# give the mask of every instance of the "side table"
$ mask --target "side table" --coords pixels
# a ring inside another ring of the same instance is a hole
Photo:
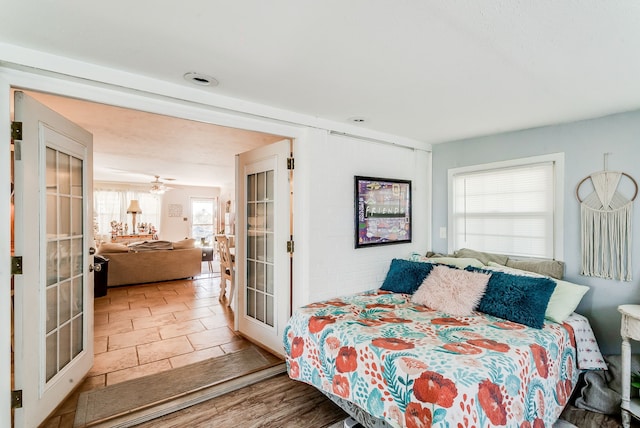
[[[207,261],[208,263],[209,273],[213,272],[212,264],[213,258],[213,248],[211,247],[203,247],[202,250],[202,262]]]
[[[631,349],[630,340],[640,341],[640,305],[620,305],[617,310],[622,314],[621,325],[621,332],[622,342],[621,349],[622,371],[622,379],[621,381],[622,393],[621,409],[623,428],[630,428],[631,416],[640,417],[640,399],[636,398],[630,399],[631,365]]]

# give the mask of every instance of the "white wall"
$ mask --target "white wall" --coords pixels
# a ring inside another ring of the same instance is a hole
[[[162,217],[159,229],[159,240],[175,241],[183,239],[191,235],[190,226],[190,198],[216,198],[220,196],[220,189],[216,187],[175,186],[172,185],[173,189],[165,193],[162,198]],[[182,216],[178,217],[169,217],[169,204],[178,204],[182,206]]]
[[[294,307],[314,301],[376,288],[381,285],[393,257],[405,258],[413,251],[425,252],[430,242],[430,152],[394,145],[374,142],[329,134],[320,130],[312,130],[305,142],[294,146],[294,156],[296,160],[294,202],[298,214],[294,225],[296,248],[294,259],[295,279],[304,283],[294,283]],[[385,178],[407,179],[412,181],[412,193],[413,237],[411,243],[371,247],[355,249],[354,227],[354,178],[357,175]]]
[[[494,135],[454,142],[433,145],[433,231],[447,225],[447,170],[451,168],[524,157],[560,152],[565,153],[564,213],[563,230],[564,243],[565,279],[592,287],[576,310],[589,318],[604,353],[620,354],[620,315],[616,309],[619,304],[640,304],[640,260],[636,257],[633,263],[633,281],[627,282],[580,276],[580,208],[575,196],[576,185],[587,175],[603,169],[603,153],[610,152],[608,169],[626,172],[640,182],[640,110],[596,119]],[[637,198],[633,214],[632,255],[640,255],[640,210]],[[433,235],[433,251],[447,252],[447,240]],[[590,189],[585,188],[586,193],[581,193],[584,197]]]

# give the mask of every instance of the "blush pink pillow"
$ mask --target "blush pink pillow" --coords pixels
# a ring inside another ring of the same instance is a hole
[[[412,302],[423,305],[435,310],[455,316],[462,316],[469,315],[478,305],[485,292],[490,275],[478,272],[471,272],[439,265],[435,266],[412,297]]]

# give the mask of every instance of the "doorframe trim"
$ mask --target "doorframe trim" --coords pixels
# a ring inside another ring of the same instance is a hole
[[[6,118],[0,121],[0,165],[4,165],[0,169],[8,172],[0,175],[0,201],[10,201],[11,168],[10,147],[11,142],[10,133],[10,119],[11,115],[9,102],[10,96],[10,85],[7,79],[0,75],[0,101],[0,117]],[[0,339],[0,349],[8,351],[0,352],[0,426],[11,426],[11,353],[10,334],[1,334]],[[0,260],[6,261],[0,264],[0,300],[4,307],[0,312],[0,331],[9,332],[11,328],[11,312],[8,308],[11,303],[11,273],[8,261],[11,254],[10,239],[2,239],[0,243]],[[0,203],[0,235],[10,237],[10,203]]]

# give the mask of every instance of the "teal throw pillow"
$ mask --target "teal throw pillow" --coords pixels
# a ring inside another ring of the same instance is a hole
[[[433,263],[417,262],[401,259],[393,259],[381,288],[383,290],[399,293],[412,294],[417,290],[433,268]]]

